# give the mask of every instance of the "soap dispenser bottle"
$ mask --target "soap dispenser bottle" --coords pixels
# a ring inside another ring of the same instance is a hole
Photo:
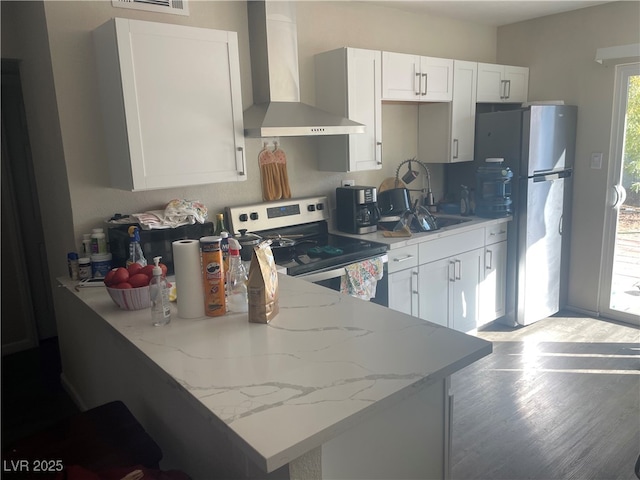
[[[465,185],[461,185],[461,190],[460,211],[461,215],[466,216],[470,215],[469,192],[469,188]]]
[[[151,310],[152,324],[155,326],[161,326],[170,323],[171,311],[169,300],[169,287],[166,279],[159,264],[162,257],[158,256],[153,258],[154,262],[153,275],[149,284],[149,289],[151,304]]]
[[[229,267],[227,273],[226,283],[227,293],[227,310],[233,313],[248,312],[248,294],[247,285],[248,275],[239,253],[241,246],[237,240],[233,238],[229,238]]]

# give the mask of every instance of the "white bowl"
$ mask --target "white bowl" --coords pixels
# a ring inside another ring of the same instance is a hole
[[[141,287],[128,289],[106,288],[111,298],[121,309],[128,310],[138,310],[150,307],[151,303],[150,299],[149,286]]]

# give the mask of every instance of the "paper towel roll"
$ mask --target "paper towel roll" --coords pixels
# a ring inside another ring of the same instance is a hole
[[[195,318],[204,317],[204,301],[203,280],[201,268],[201,258],[199,240],[195,240],[185,239],[172,242],[173,252],[174,268],[176,280],[177,306],[178,316],[182,318]]]

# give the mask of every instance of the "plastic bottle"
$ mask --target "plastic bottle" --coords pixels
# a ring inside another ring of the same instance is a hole
[[[461,185],[461,190],[460,211],[461,215],[465,216],[469,215],[469,191],[467,186],[463,185]]]
[[[78,253],[74,252],[69,252],[67,256],[69,276],[73,280],[79,280],[78,261],[78,257],[79,259]]]
[[[153,269],[153,276],[149,284],[149,288],[151,303],[151,312],[152,324],[155,326],[160,326],[168,324],[171,318],[171,310],[169,298],[169,289],[166,278],[162,274],[162,268],[158,265],[162,257],[158,256],[153,259],[155,265]]]
[[[248,275],[240,256],[240,252],[241,246],[237,240],[229,238],[229,268],[227,274],[226,284],[227,292],[227,303],[229,311],[235,313],[248,311],[248,294],[247,285]]]
[[[92,246],[91,235],[92,234],[88,233],[87,234],[83,234],[82,247],[83,245],[83,252],[82,252],[84,257],[89,257],[92,253]]]
[[[223,230],[220,235],[221,241],[220,247],[222,252],[223,263],[225,272],[229,270],[229,233]]]
[[[79,280],[89,279],[92,275],[91,261],[89,257],[82,257],[78,259],[78,276]]]
[[[130,238],[129,251],[129,256],[126,262],[127,267],[133,263],[138,263],[143,267],[147,265],[146,257],[145,259],[140,243],[139,227],[132,226],[127,230]]]
[[[92,229],[91,240],[91,254],[106,254],[107,252],[106,241],[106,237],[104,233],[102,228],[96,228]]]

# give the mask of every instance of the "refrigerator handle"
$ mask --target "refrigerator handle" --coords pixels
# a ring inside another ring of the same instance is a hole
[[[567,178],[571,177],[571,173],[572,173],[570,169],[546,174],[534,174],[533,181],[535,183]]]
[[[563,233],[563,220],[564,216],[562,214],[559,221],[559,234],[562,235]]]

